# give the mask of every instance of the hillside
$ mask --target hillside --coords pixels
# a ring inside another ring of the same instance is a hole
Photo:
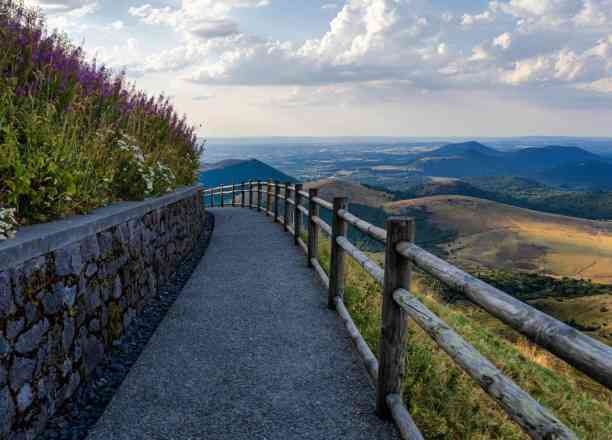
[[[426,183],[414,186],[404,191],[393,191],[394,199],[399,200],[438,195],[459,195],[476,197],[524,208],[545,212],[589,219],[600,220],[612,219],[612,192],[602,191],[578,191],[549,186],[529,179],[511,176],[488,176],[486,177],[470,177],[462,179],[446,178],[432,178]]]
[[[512,271],[533,271],[558,277],[573,277],[605,283],[612,283],[612,222],[593,221],[529,210],[472,197],[458,196],[434,196],[394,202],[386,205],[388,212],[425,217],[437,229],[448,232],[453,238],[442,246],[451,260],[463,266],[473,265]]]
[[[296,179],[287,175],[276,169],[256,159],[248,160],[229,160],[214,164],[204,166],[199,178],[200,183],[209,188],[218,186],[222,184],[240,183],[245,181],[258,180],[266,181],[271,178],[273,181],[288,182],[296,182]]]
[[[382,191],[366,187],[357,183],[346,180],[334,178],[330,178],[309,182],[304,183],[304,189],[318,188],[320,197],[331,201],[335,197],[343,196],[348,197],[351,202],[375,208],[379,208],[385,203],[391,201],[392,197],[388,194]]]
[[[27,8],[22,1],[0,1],[1,58],[0,93],[0,238],[11,236],[15,226],[49,221],[53,219],[86,212],[119,200],[136,200],[163,194],[176,188],[194,183],[202,150],[187,119],[178,115],[169,99],[163,95],[149,96],[127,82],[124,74],[114,72],[99,62],[85,60],[85,50],[70,41],[67,36],[47,29],[40,9]]]

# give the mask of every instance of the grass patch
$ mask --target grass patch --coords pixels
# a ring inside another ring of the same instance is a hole
[[[453,328],[533,397],[550,410],[583,439],[607,440],[612,429],[612,393],[589,379],[549,353],[536,347],[519,334],[477,308],[447,304],[431,288],[426,288],[425,275],[417,273],[413,281],[412,290],[425,305]],[[528,437],[504,413],[502,409],[466,374],[422,331],[414,323],[410,323],[406,379],[403,385],[404,397],[408,408],[425,437],[429,439],[517,439]],[[347,258],[345,302],[357,326],[374,353],[378,354],[381,296],[381,289],[357,263]],[[325,270],[329,269],[329,241],[321,240],[320,259]],[[381,264],[381,255],[371,255]]]

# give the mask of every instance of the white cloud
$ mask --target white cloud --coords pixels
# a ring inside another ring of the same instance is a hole
[[[492,13],[487,10],[480,14],[472,15],[468,14],[464,14],[460,23],[465,26],[471,26],[476,24],[485,23],[490,23],[494,21],[494,17]]]
[[[512,42],[512,38],[510,33],[506,32],[503,33],[496,37],[493,41],[493,45],[496,46],[500,47],[505,50],[509,48]]]

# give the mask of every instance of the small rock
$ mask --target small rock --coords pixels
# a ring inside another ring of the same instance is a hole
[[[39,299],[43,306],[44,311],[47,316],[52,315],[59,312],[62,308],[62,292],[54,288],[53,292],[45,291],[39,294]]]
[[[65,315],[63,333],[62,337],[64,353],[69,353],[75,334],[75,326],[74,319]]]
[[[13,340],[22,332],[25,327],[25,319],[19,317],[19,319],[7,321],[7,326],[6,335],[9,340]]]
[[[33,396],[32,389],[30,384],[25,384],[21,389],[17,395],[17,406],[22,412],[28,409],[31,405],[33,401]]]
[[[29,359],[20,357],[16,357],[14,361],[10,372],[10,376],[11,388],[15,391],[21,388],[24,384],[29,382],[32,380],[36,365],[36,361]]]
[[[0,319],[6,319],[10,313],[12,306],[13,299],[12,296],[11,282],[11,278],[8,272],[0,272]]]
[[[53,288],[56,295],[61,298],[64,305],[69,308],[73,307],[76,301],[77,287],[75,286],[71,287],[67,286],[63,283],[56,283]]]
[[[117,299],[121,297],[122,293],[122,286],[121,281],[119,276],[116,276],[114,281],[113,294],[113,298]]]
[[[47,331],[50,326],[46,318],[44,321],[40,322],[35,325],[29,330],[22,334],[18,339],[15,348],[17,352],[22,353],[27,353],[32,351],[36,349],[40,343],[43,337]]]
[[[15,411],[13,401],[11,397],[10,392],[8,387],[3,387],[5,388],[0,389],[0,437],[4,438],[3,435],[8,435],[10,430]]]
[[[0,359],[2,359],[6,357],[10,354],[11,350],[11,345],[10,347],[9,343],[4,336],[0,335]]]
[[[36,304],[32,303],[27,303],[25,306],[26,316],[28,325],[32,325],[34,322],[38,320],[38,308]]]
[[[87,265],[85,273],[86,277],[90,278],[91,277],[98,272],[98,267],[96,263],[94,262],[92,262]]]
[[[84,261],[90,261],[100,258],[101,252],[97,237],[96,235],[90,235],[82,240],[80,244],[81,248],[81,254]]]
[[[80,244],[78,242],[55,251],[55,264],[56,276],[63,277],[71,275],[79,275],[82,268],[82,261]]]

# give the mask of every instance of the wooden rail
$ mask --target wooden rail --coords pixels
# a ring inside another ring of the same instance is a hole
[[[417,267],[463,294],[475,304],[608,388],[612,390],[612,349],[436,257],[414,244],[414,220],[406,217],[392,217],[387,220],[386,230],[366,222],[349,212],[348,198],[338,197],[331,203],[320,198],[316,190],[303,191],[301,184],[292,185],[258,181],[204,190],[204,199],[211,194],[211,206],[215,206],[215,194],[229,195],[225,190],[230,189],[233,205],[236,192],[245,198],[245,191],[250,193],[248,207],[261,209],[262,194],[267,194],[267,205],[263,210],[294,237],[294,243],[302,248],[307,255],[307,263],[320,278],[328,290],[328,306],[338,312],[363,360],[368,374],[377,388],[377,411],[380,416],[393,419],[404,439],[423,439],[405,406],[401,393],[401,385],[405,371],[407,318],[413,319],[450,357],[461,368],[494,399],[512,420],[534,439],[577,439],[576,435],[551,413],[517,385],[409,292],[412,267]],[[347,255],[357,261],[383,289],[381,330],[378,359],[372,352],[353,321],[343,301],[345,261]],[[348,225],[385,244],[385,264],[384,269],[348,240]],[[320,230],[330,237],[331,253],[329,274],[322,268],[318,255],[318,246]],[[320,217],[320,209],[331,211],[332,225],[327,223]],[[308,243],[302,240],[302,226],[307,218]],[[258,197],[257,205],[253,204],[252,195],[255,184]]]

